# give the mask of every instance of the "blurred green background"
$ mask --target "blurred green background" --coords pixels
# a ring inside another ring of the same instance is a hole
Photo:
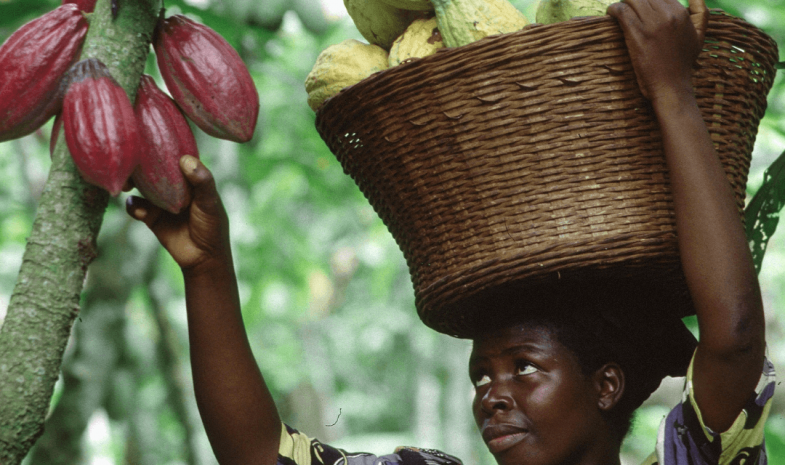
[[[202,158],[214,173],[229,214],[245,322],[257,358],[286,421],[310,435],[347,449],[385,454],[401,444],[439,448],[472,464],[494,464],[474,427],[469,408],[472,390],[466,371],[469,343],[435,333],[418,322],[406,265],[391,236],[318,136],[303,84],[321,49],[348,38],[361,39],[339,0],[169,0],[166,14],[186,13],[212,27],[237,48],[250,69],[260,93],[261,111],[254,141],[240,145],[215,139],[195,130]],[[131,221],[122,208],[125,195],[111,201],[99,239],[100,255],[89,271],[81,314],[75,325],[44,433],[25,462],[31,464],[216,464],[198,417],[191,386],[181,273],[143,225]],[[50,161],[47,155],[51,122],[33,135],[0,144],[0,321],[5,313]],[[784,337],[785,232],[772,237],[761,275],[768,320],[769,354],[776,364],[785,365]],[[652,451],[659,421],[680,396],[681,381],[668,379],[638,413],[634,429],[623,449],[624,464],[636,464]],[[749,183],[750,195],[761,185],[764,170],[785,148],[785,101],[782,79],[778,76],[758,136]],[[782,45],[785,34],[785,1],[781,0],[707,1],[762,28]],[[58,6],[58,0],[0,0],[0,42],[24,23]],[[785,400],[780,389],[768,426],[766,439],[771,463],[785,463]],[[533,0],[513,1],[531,19],[536,5]],[[147,72],[159,78],[151,56]]]

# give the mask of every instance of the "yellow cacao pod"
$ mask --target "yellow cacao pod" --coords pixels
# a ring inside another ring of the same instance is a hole
[[[388,51],[395,39],[402,34],[411,22],[415,19],[432,15],[431,12],[400,9],[389,5],[379,0],[344,0],[347,11],[361,35],[372,44],[378,45]]]
[[[567,20],[574,17],[587,16],[601,16],[606,14],[607,7],[618,0],[541,0],[537,7],[535,22],[543,24],[550,24]]]
[[[305,80],[305,87],[308,94],[308,104],[315,111],[329,98],[340,92],[343,88],[358,83],[373,74],[388,68],[388,52],[376,45],[363,43],[353,39],[348,39],[338,44],[330,46],[320,53],[313,68]]]
[[[434,9],[433,5],[430,0],[381,0],[382,2],[387,4],[393,7],[406,10],[429,11],[433,11]]]
[[[444,43],[438,28],[436,17],[428,19],[416,19],[397,40],[392,45],[389,56],[389,63],[390,67],[398,65],[407,60],[415,58],[419,58],[433,54],[439,49],[444,47]]]
[[[466,45],[487,36],[518,31],[528,24],[527,18],[507,0],[432,0],[439,26],[446,47],[454,47]]]

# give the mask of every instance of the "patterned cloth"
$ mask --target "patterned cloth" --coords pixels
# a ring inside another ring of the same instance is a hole
[[[763,441],[764,425],[769,413],[775,384],[774,366],[766,358],[763,368],[763,372],[754,395],[729,429],[725,433],[717,434],[704,425],[693,394],[692,377],[692,361],[688,370],[682,402],[672,409],[660,425],[655,452],[644,461],[642,465],[768,465]],[[400,447],[393,454],[378,456],[366,453],[349,453],[309,438],[291,427],[283,424],[277,465],[462,465],[460,460],[436,450]]]
[[[765,358],[762,373],[754,394],[729,429],[722,433],[716,433],[704,425],[701,414],[694,399],[692,379],[692,361],[688,369],[682,402],[672,409],[660,424],[655,452],[644,461],[642,465],[768,465],[764,441],[764,426],[771,407],[774,388],[776,383],[774,366]]]
[[[315,439],[311,439],[287,425],[283,425],[277,465],[461,465],[460,460],[436,450],[399,447],[393,454],[378,456],[366,453],[349,453],[322,443]]]

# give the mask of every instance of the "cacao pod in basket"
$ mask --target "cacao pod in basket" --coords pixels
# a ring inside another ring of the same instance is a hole
[[[24,25],[7,39],[0,48],[0,141],[15,139],[32,133],[59,111],[62,101],[59,91],[62,77],[78,57],[88,28],[87,20],[76,5],[68,3]]]
[[[212,29],[180,15],[175,15],[159,22],[154,40],[154,46],[160,71],[170,93],[185,114],[209,135],[237,142],[247,142],[252,138],[256,124],[259,108],[258,94],[249,72],[241,58],[231,45]]]
[[[189,186],[179,166],[179,160],[184,155],[192,155],[198,157],[198,150],[195,139],[186,119],[174,101],[159,89],[151,76],[142,75],[134,109],[140,129],[142,144],[140,163],[134,171],[132,177],[135,187],[152,203],[168,211],[177,214],[190,203],[191,195]]]
[[[87,182],[105,189],[114,196],[118,195],[138,163],[140,150],[140,135],[133,107],[125,91],[112,77],[104,64],[95,58],[79,61],[69,72],[67,78],[67,89],[64,97],[62,114],[65,137],[70,152],[76,166]]]

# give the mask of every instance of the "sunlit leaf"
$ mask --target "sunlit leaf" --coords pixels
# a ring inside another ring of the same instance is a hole
[[[785,203],[785,153],[784,151],[764,173],[764,181],[756,194],[745,209],[746,233],[750,246],[756,271],[759,273],[769,240],[775,232],[779,221],[781,211]]]

